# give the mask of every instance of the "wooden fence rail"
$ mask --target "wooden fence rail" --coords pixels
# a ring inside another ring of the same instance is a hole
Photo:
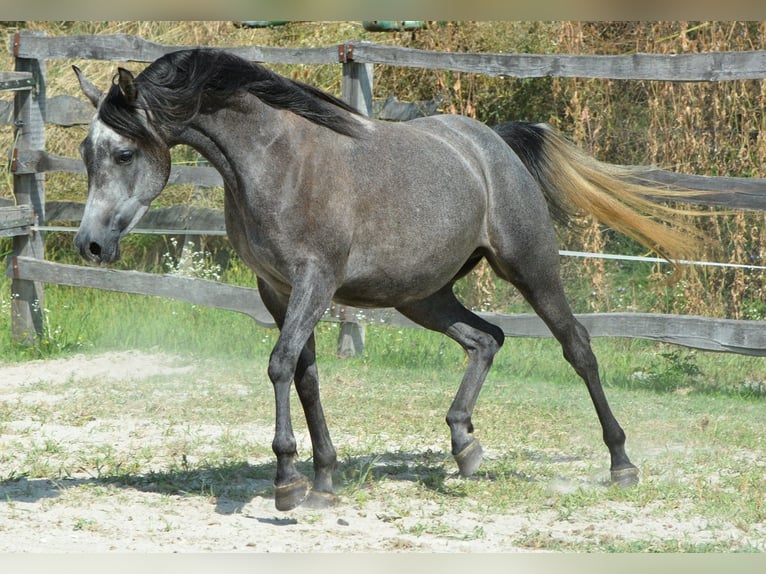
[[[54,155],[45,150],[44,121],[65,126],[89,124],[93,111],[91,105],[71,96],[45,97],[45,61],[51,59],[90,59],[124,62],[149,62],[182,46],[167,46],[129,35],[49,37],[36,33],[17,33],[11,39],[11,50],[16,58],[19,84],[7,89],[19,89],[12,108],[0,106],[0,123],[14,125],[20,134],[10,155],[17,205],[0,205],[0,235],[13,235],[17,241],[6,271],[12,280],[14,337],[31,341],[42,325],[35,313],[42,310],[42,283],[53,283],[167,297],[246,313],[263,326],[274,326],[256,290],[192,278],[64,265],[43,260],[41,228],[53,221],[78,222],[84,205],[77,202],[44,202],[44,173],[54,171],[85,173],[81,160]],[[338,46],[303,49],[248,46],[225,48],[247,59],[280,64],[342,64],[344,99],[368,115],[372,109],[372,64],[443,69],[497,76],[528,78],[547,76],[680,81],[715,81],[766,78],[766,51],[666,55],[588,56],[521,54],[476,54],[442,53],[349,41]],[[652,314],[619,313],[577,315],[594,336],[645,338],[707,350],[766,356],[766,322]],[[766,211],[766,179],[697,176],[656,169],[647,177],[672,188],[696,188],[710,192],[688,200],[695,204]],[[139,225],[136,232],[225,233],[221,211],[177,206],[150,210]],[[392,309],[369,311],[333,306],[324,319],[350,325],[372,322],[411,327],[415,325]],[[508,336],[547,337],[551,334],[536,315],[482,315],[502,328]],[[223,185],[220,175],[210,167],[174,166],[168,183],[215,187]],[[349,352],[349,344],[359,343],[359,334],[342,330],[339,352]]]
[[[457,71],[487,75],[521,78],[558,77],[635,80],[708,81],[759,79],[766,77],[766,51],[729,52],[725,51],[693,54],[566,55],[516,54],[486,54],[438,52],[351,41],[338,46],[317,48],[293,48],[254,46],[230,47],[225,49],[246,59],[268,63],[295,64],[331,64],[338,63],[381,64]],[[170,46],[127,35],[47,37],[21,34],[14,37],[12,48],[14,56],[31,59],[88,59],[117,61],[150,62],[171,51],[192,46]]]
[[[199,305],[216,307],[249,315],[262,327],[275,327],[275,323],[263,304],[256,289],[175,275],[116,270],[60,264],[33,258],[19,256],[9,259],[7,274],[12,277],[78,287],[87,287],[128,293],[159,296]],[[766,356],[766,329],[761,321],[725,320],[663,314],[629,313],[598,313],[576,315],[593,337],[617,337],[640,338],[712,351],[730,352],[748,355]],[[322,320],[349,323],[370,323],[404,327],[420,327],[393,309],[360,309],[346,306],[340,307],[329,308]],[[493,313],[477,313],[498,326],[510,337],[552,337],[548,328],[537,315],[529,314],[508,315]]]

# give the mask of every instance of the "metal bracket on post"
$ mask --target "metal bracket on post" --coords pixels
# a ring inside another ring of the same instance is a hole
[[[17,56],[18,58],[19,52],[21,35],[20,32],[16,32],[13,36],[12,43],[12,53],[15,59]]]
[[[353,61],[354,45],[352,42],[348,42],[338,45],[338,57],[339,63],[345,64]]]

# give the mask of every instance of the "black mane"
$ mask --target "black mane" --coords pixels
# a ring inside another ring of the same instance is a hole
[[[99,118],[118,133],[144,141],[154,139],[135,113],[138,108],[150,111],[156,122],[183,125],[200,112],[211,112],[224,107],[230,98],[239,92],[248,92],[274,108],[288,110],[305,118],[316,124],[351,137],[360,134],[360,124],[349,114],[357,114],[356,110],[341,100],[312,86],[286,78],[262,66],[221,50],[205,48],[196,48],[169,53],[149,65],[135,80],[139,96],[136,104],[131,104],[116,84],[112,86],[99,109]]]

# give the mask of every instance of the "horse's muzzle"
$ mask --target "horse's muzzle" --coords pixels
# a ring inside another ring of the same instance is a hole
[[[102,263],[111,263],[119,259],[120,255],[119,250],[119,241],[113,242],[113,246],[107,246],[103,243],[95,240],[89,236],[79,232],[74,239],[75,246],[82,258],[90,262],[99,264]]]

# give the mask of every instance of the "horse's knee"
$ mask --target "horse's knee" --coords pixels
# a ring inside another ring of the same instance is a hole
[[[495,356],[502,346],[505,340],[505,336],[502,330],[493,325],[485,330],[473,332],[466,343],[465,348],[469,356],[473,359],[484,361],[492,362]]]
[[[277,385],[281,383],[289,383],[293,378],[296,368],[297,359],[293,358],[283,350],[277,347],[272,352],[269,360],[268,371],[268,375],[273,384]]]

